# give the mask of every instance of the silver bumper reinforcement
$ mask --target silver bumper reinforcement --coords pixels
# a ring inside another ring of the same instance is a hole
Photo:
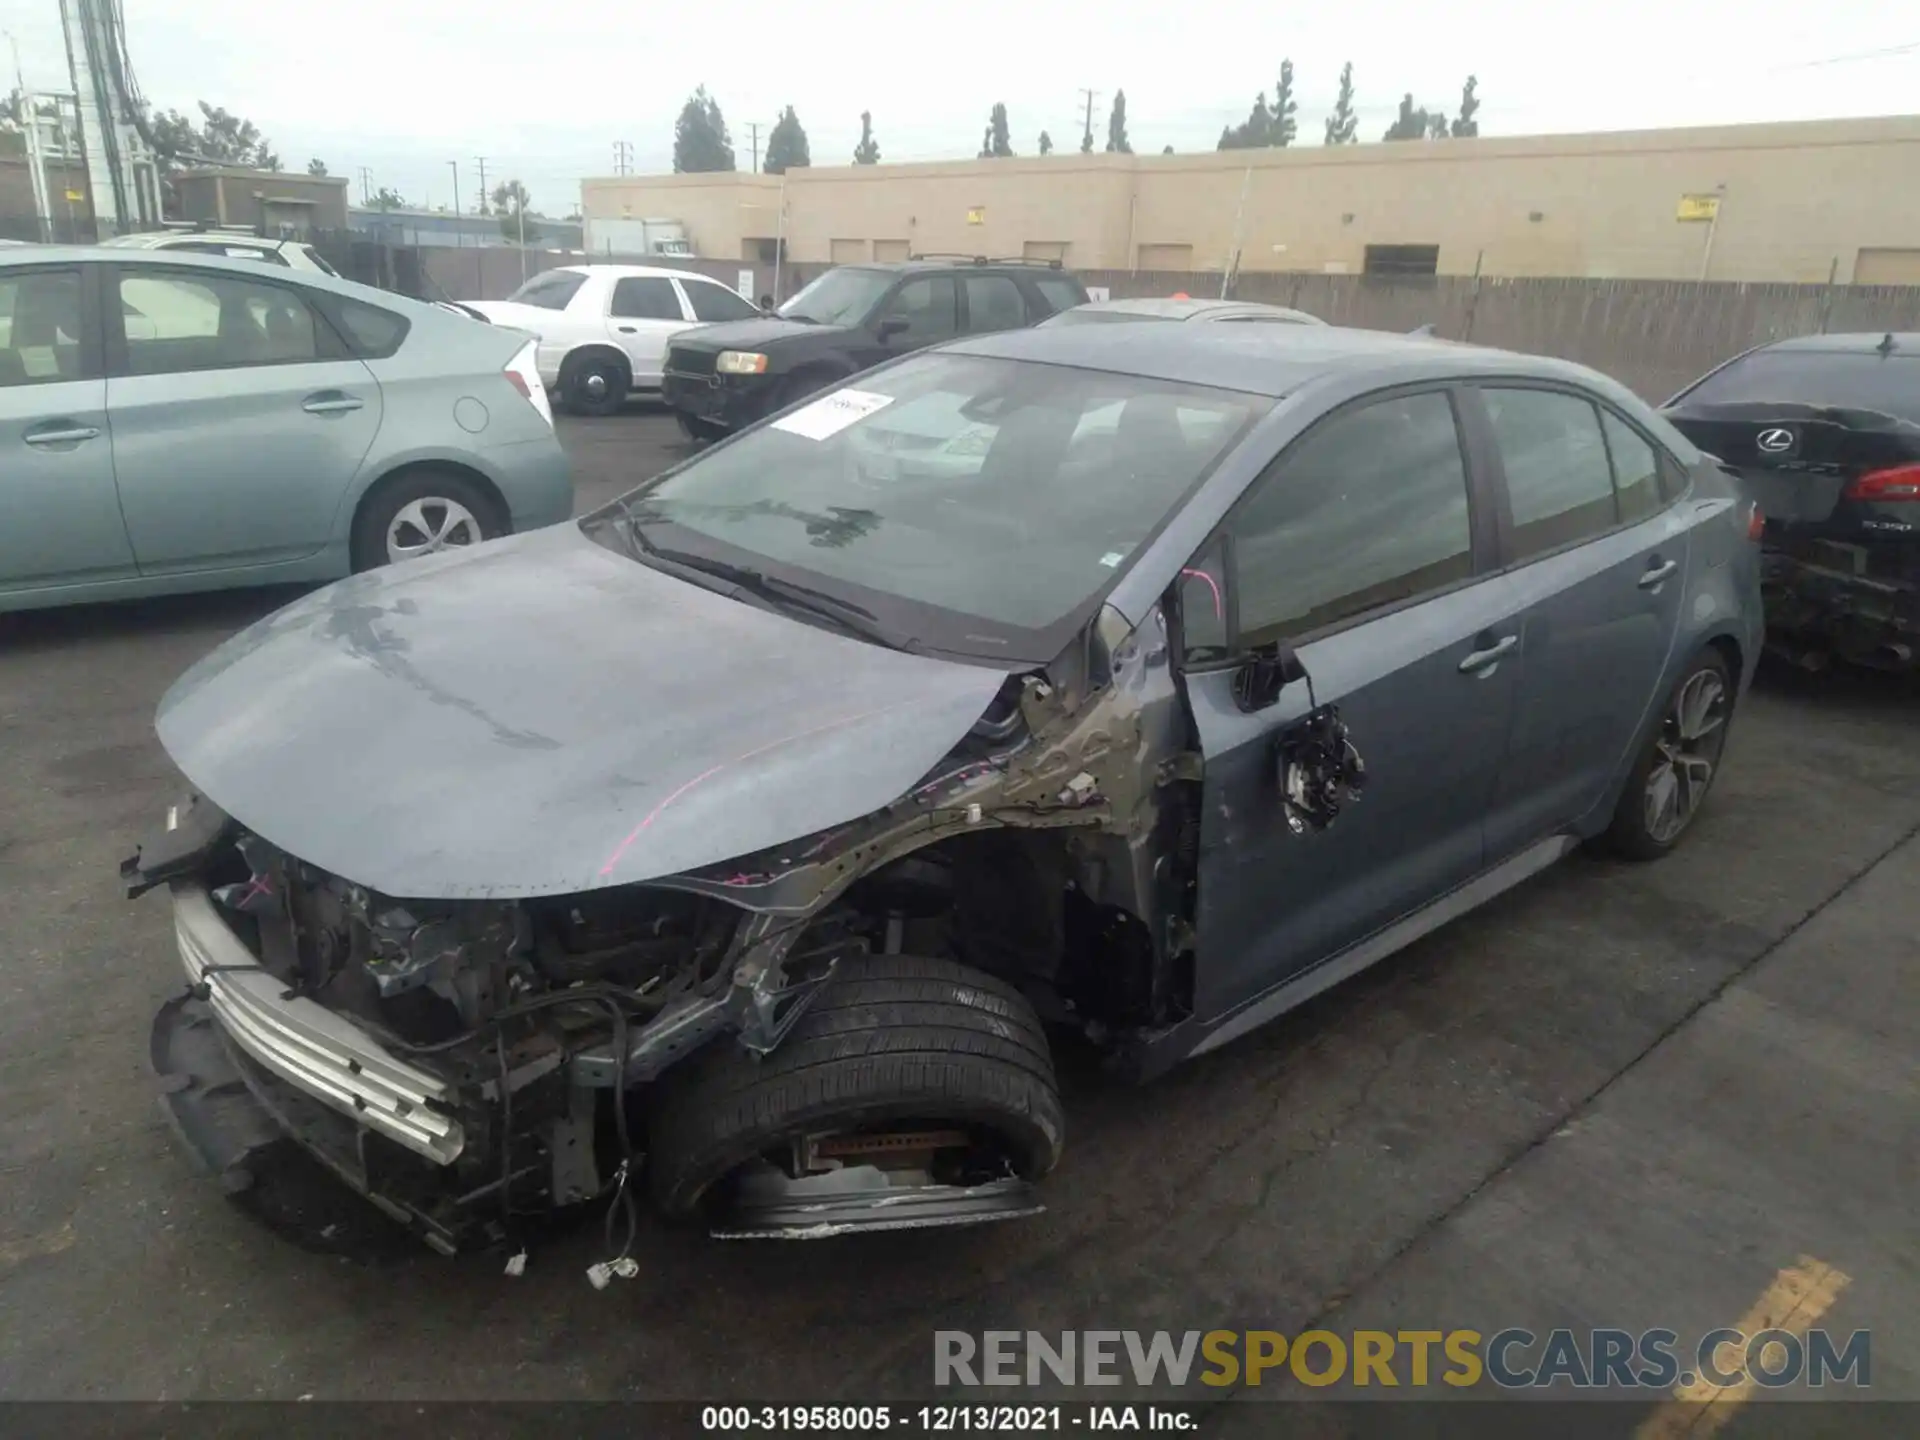
[[[438,1077],[394,1057],[366,1032],[312,1000],[287,994],[287,984],[262,966],[229,927],[204,887],[176,881],[172,890],[176,935],[189,982],[205,989],[209,1005],[228,1037],[256,1062],[299,1089],[372,1130],[442,1166],[455,1160],[464,1146],[461,1124],[435,1107],[447,1104],[453,1087]]]

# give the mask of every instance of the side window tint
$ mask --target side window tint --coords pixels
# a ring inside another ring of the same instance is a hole
[[[663,277],[629,277],[616,281],[608,313],[617,318],[627,318],[683,321],[684,317],[677,293],[671,281]]]
[[[687,280],[682,283],[696,319],[704,323],[722,322],[756,317],[759,313],[753,305],[737,293],[721,284]]]
[[[0,274],[0,388],[82,378],[81,341],[83,324],[81,281],[76,271]]]
[[[1077,282],[1060,276],[1040,276],[1035,283],[1040,293],[1056,313],[1073,308],[1086,302],[1086,296]]]
[[[1445,394],[1427,393],[1390,398],[1342,413],[1316,427],[1282,454],[1228,522],[1235,544],[1234,584],[1243,644],[1298,636],[1378,607],[1406,600],[1468,578],[1473,571],[1467,478],[1452,406]]]
[[[1003,276],[967,276],[964,281],[968,311],[968,333],[983,333],[1018,328],[1026,324],[1025,307],[1017,285],[1010,279]]]
[[[1612,464],[1620,518],[1623,522],[1633,522],[1655,514],[1663,507],[1658,461],[1652,444],[1611,413],[1603,412],[1603,427]]]
[[[290,288],[207,274],[122,272],[117,286],[131,374],[143,375],[302,362],[324,358],[315,314]]]
[[[885,317],[905,319],[907,331],[895,337],[895,343],[904,346],[929,344],[954,337],[958,333],[957,292],[951,276],[936,276],[910,281],[904,284],[889,303],[885,312]]]
[[[1513,518],[1515,557],[1522,560],[1605,531],[1617,523],[1612,474],[1594,404],[1576,396],[1545,390],[1488,388],[1482,392],[1505,472]]]
[[[333,297],[329,303],[332,314],[346,337],[349,349],[355,357],[365,359],[384,358],[396,352],[410,329],[410,321],[383,308],[353,300]]]

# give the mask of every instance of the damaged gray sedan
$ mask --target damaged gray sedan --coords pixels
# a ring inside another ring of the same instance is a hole
[[[357,576],[296,602],[229,641],[180,679],[159,708],[158,735],[193,787],[123,869],[131,892],[167,886],[188,989],[157,1017],[152,1050],[179,1131],[237,1189],[259,1149],[288,1135],[440,1250],[499,1237],[520,1217],[647,1188],[660,1211],[739,1237],[967,1223],[1031,1212],[1065,1137],[1048,1036],[1077,1031],[1135,1077],[1223,1044],[1538,871],[1587,838],[1650,859],[1681,841],[1704,800],[1760,646],[1755,514],[1722,470],[1626,391],[1576,366],[1334,328],[1120,325],[994,334],[899,360],[711,448],[579,522]]]

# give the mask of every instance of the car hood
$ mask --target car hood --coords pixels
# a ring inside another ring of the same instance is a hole
[[[162,744],[194,787],[250,830],[305,862],[399,899],[504,898],[568,893],[656,878],[742,856],[864,816],[900,797],[962,739],[995,697],[1005,672],[886,649],[701,589],[601,547],[568,524],[355,576],[300,600],[235,636],[184,674],[162,699],[156,724]]]
[[[757,350],[795,340],[817,340],[851,333],[851,327],[806,323],[769,317],[703,325],[675,334],[670,342],[674,348],[718,353],[727,350]]]

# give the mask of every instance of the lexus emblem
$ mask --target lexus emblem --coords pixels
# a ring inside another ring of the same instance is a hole
[[[1790,450],[1794,443],[1794,436],[1791,430],[1783,428],[1770,428],[1759,432],[1756,441],[1757,447],[1762,453],[1777,454]]]

